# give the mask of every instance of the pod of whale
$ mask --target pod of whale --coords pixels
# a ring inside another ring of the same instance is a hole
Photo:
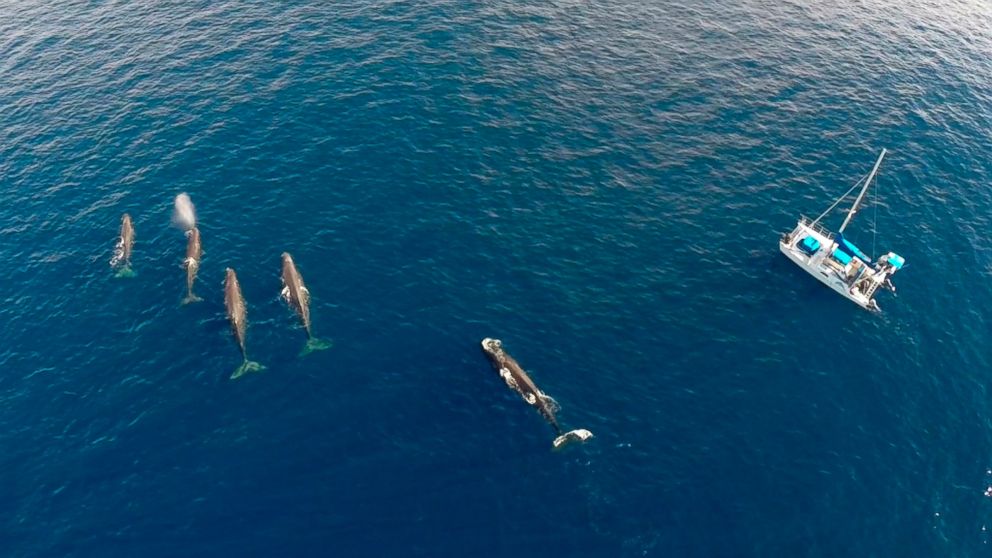
[[[530,377],[515,360],[503,348],[502,343],[499,339],[486,338],[481,341],[482,349],[507,385],[521,396],[524,401],[536,409],[549,422],[556,432],[557,436],[553,442],[553,448],[558,449],[573,441],[584,442],[594,436],[590,431],[583,429],[575,429],[564,433],[557,420],[556,415],[560,408],[557,402],[538,388]]]
[[[282,255],[282,269],[281,276],[283,287],[280,296],[293,308],[300,318],[307,335],[307,342],[301,354],[305,355],[313,351],[325,349],[331,346],[329,342],[315,338],[312,334],[309,308],[310,294],[303,281],[302,277],[297,269],[291,255],[285,251]]]
[[[482,349],[505,383],[541,414],[554,429],[556,436],[551,445],[557,450],[572,442],[585,442],[594,436],[586,429],[563,430],[556,418],[560,408],[557,402],[538,388],[531,378],[523,369],[504,349],[500,340],[486,337],[481,343]],[[307,336],[307,341],[301,355],[317,350],[330,348],[330,342],[313,337],[310,308],[310,293],[291,255],[285,251],[281,256],[281,296],[299,318]],[[231,330],[242,356],[242,364],[229,376],[232,380],[249,373],[264,370],[264,366],[248,359],[246,347],[247,309],[236,272],[229,267],[225,269],[224,290],[224,303]],[[173,222],[185,230],[187,242],[183,264],[186,274],[186,294],[183,304],[201,300],[193,291],[203,254],[200,232],[196,224],[195,212],[189,196],[184,193],[176,196]],[[134,276],[130,261],[135,235],[132,219],[129,214],[123,213],[119,235],[110,264],[119,277]]]
[[[247,323],[247,311],[235,270],[226,267],[224,284],[225,302],[228,318],[231,324],[233,333],[241,351],[243,362],[229,378],[236,379],[247,373],[264,370],[264,365],[248,360],[245,343]]]

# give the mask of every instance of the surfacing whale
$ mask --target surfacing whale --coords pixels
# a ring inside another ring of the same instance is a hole
[[[135,237],[135,233],[131,217],[128,213],[124,213],[121,220],[119,236],[112,259],[110,261],[111,268],[117,268],[116,277],[133,277],[136,273],[132,270],[130,260]]]
[[[293,308],[300,318],[308,339],[301,356],[316,350],[326,349],[332,346],[330,342],[313,337],[311,329],[310,310],[309,306],[310,300],[310,293],[304,284],[303,279],[296,267],[292,257],[288,252],[283,252],[282,257],[282,270],[281,275],[283,287],[281,293],[284,300]]]
[[[521,395],[525,402],[537,409],[552,426],[557,434],[553,444],[554,449],[560,449],[570,442],[577,441],[584,442],[594,436],[590,431],[583,429],[577,429],[563,432],[555,415],[561,409],[557,402],[538,388],[530,377],[515,360],[503,349],[501,340],[486,338],[481,342],[482,348],[494,367],[509,387]]]
[[[235,338],[238,343],[244,361],[229,378],[236,379],[247,373],[263,370],[265,367],[258,363],[248,360],[246,353],[245,341],[247,322],[247,314],[246,307],[235,271],[230,268],[226,268],[224,286],[227,315],[230,321]]]
[[[186,256],[183,262],[183,266],[186,271],[187,295],[183,300],[183,304],[186,304],[202,300],[202,299],[193,293],[193,285],[195,281],[202,256],[202,248],[199,230],[196,226],[186,232],[187,238],[187,243]]]

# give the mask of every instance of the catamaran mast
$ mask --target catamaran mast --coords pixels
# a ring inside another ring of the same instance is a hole
[[[861,202],[877,172],[883,159],[887,152],[885,148],[883,148],[873,168],[867,178],[861,192],[860,193],[849,211],[847,216],[840,228],[838,233],[843,233],[843,232],[855,214]]]

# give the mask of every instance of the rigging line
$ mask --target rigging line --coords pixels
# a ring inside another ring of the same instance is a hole
[[[863,176],[843,195],[839,198],[826,210],[815,219],[811,224],[816,224],[831,211],[842,201],[851,194],[854,190],[858,188],[870,174],[870,172]]]
[[[878,198],[879,182],[877,176],[875,181],[874,196],[874,209],[873,226],[872,228],[873,232],[872,255],[872,259],[875,259],[876,240],[877,232],[877,220],[878,202]]]

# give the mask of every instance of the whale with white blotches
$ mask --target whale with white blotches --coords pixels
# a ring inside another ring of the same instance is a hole
[[[182,303],[186,304],[202,300],[193,293],[193,287],[198,271],[203,252],[202,247],[199,229],[194,227],[187,232],[187,243],[186,256],[183,262],[183,266],[186,271],[187,294]]]
[[[520,394],[524,401],[538,410],[552,426],[558,435],[553,442],[553,447],[558,450],[571,442],[575,441],[584,442],[594,436],[590,431],[583,429],[575,429],[564,433],[557,420],[556,414],[560,409],[559,403],[539,389],[530,377],[515,360],[503,349],[501,340],[486,337],[481,344],[483,350],[508,387]]]
[[[134,242],[135,233],[131,216],[125,212],[122,216],[118,241],[115,248],[114,255],[110,262],[111,267],[118,269],[116,277],[133,277],[135,274],[131,268],[131,264],[130,260]]]
[[[301,354],[306,355],[313,351],[326,349],[331,346],[330,342],[315,338],[312,334],[310,312],[310,292],[306,287],[291,255],[285,251],[282,255],[282,270],[281,275],[283,287],[281,293],[284,300],[293,308],[300,318],[307,335],[307,342]]]

